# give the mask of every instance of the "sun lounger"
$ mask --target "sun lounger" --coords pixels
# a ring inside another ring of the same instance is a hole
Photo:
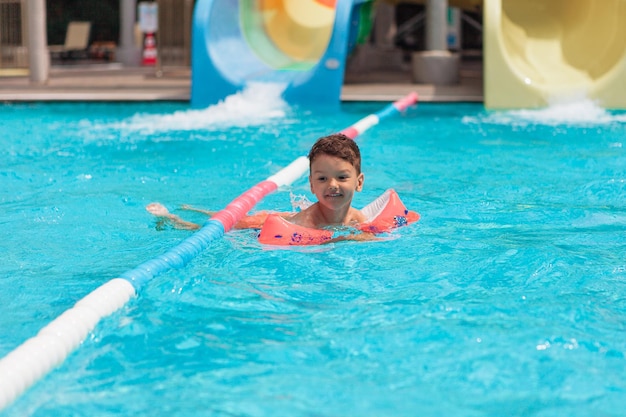
[[[86,56],[88,50],[91,26],[91,22],[74,21],[68,24],[64,45],[49,45],[48,48],[52,56],[57,56],[63,59],[82,56]]]

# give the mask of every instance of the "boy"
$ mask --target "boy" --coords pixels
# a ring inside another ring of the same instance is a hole
[[[333,134],[321,138],[314,144],[308,155],[310,166],[309,180],[311,191],[316,197],[318,201],[307,208],[297,213],[280,213],[280,216],[295,224],[306,227],[319,229],[329,226],[355,226],[368,220],[364,214],[351,206],[354,193],[362,191],[364,176],[361,170],[361,158],[360,151],[355,141],[342,134]],[[166,208],[158,203],[153,203],[145,207],[149,212],[171,222],[175,228],[188,229],[199,229],[199,225],[186,221],[168,212]],[[261,228],[268,212],[260,212],[253,215],[245,217],[236,224],[234,228]],[[371,233],[358,233],[344,236],[331,240],[371,240],[375,236]],[[215,213],[183,206],[183,209],[198,211],[210,215]]]

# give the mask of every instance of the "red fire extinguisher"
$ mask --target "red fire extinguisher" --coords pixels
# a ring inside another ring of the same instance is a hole
[[[146,33],[144,40],[144,44],[142,65],[148,66],[151,65],[156,65],[157,55],[156,42],[155,37],[153,33]]]

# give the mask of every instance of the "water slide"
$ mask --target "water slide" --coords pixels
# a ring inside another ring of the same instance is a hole
[[[484,0],[484,54],[485,106],[492,109],[545,107],[550,104],[571,100],[590,99],[607,109],[626,109],[626,0]]]
[[[191,103],[193,107],[205,107],[241,90],[250,82],[271,82],[285,85],[284,98],[291,103],[318,104],[322,105],[339,104],[347,55],[371,23],[370,17],[373,0],[198,0],[194,12],[192,39],[192,64]]]

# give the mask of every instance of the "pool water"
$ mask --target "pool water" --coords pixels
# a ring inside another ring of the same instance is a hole
[[[422,219],[379,242],[350,242],[298,250],[272,250],[257,243],[254,231],[234,231],[222,237],[185,267],[156,276],[129,304],[105,319],[67,359],[3,411],[6,416],[96,416],[141,415],[164,416],[619,416],[626,407],[626,164],[626,115],[585,102],[541,111],[487,112],[478,104],[421,104],[400,117],[389,118],[359,137],[366,185],[353,204],[360,208],[389,188],[395,188],[408,208],[420,212]],[[0,196],[3,261],[0,265],[0,356],[4,356],[97,287],[178,244],[191,232],[161,228],[143,208],[155,200],[188,219],[202,223],[204,216],[179,210],[183,203],[216,210],[303,154],[319,136],[338,131],[383,107],[380,103],[345,104],[339,112],[288,107],[273,94],[252,90],[202,111],[192,111],[183,103],[51,104],[5,104],[0,107]],[[262,200],[257,209],[292,210],[291,194],[311,198],[306,177]]]

